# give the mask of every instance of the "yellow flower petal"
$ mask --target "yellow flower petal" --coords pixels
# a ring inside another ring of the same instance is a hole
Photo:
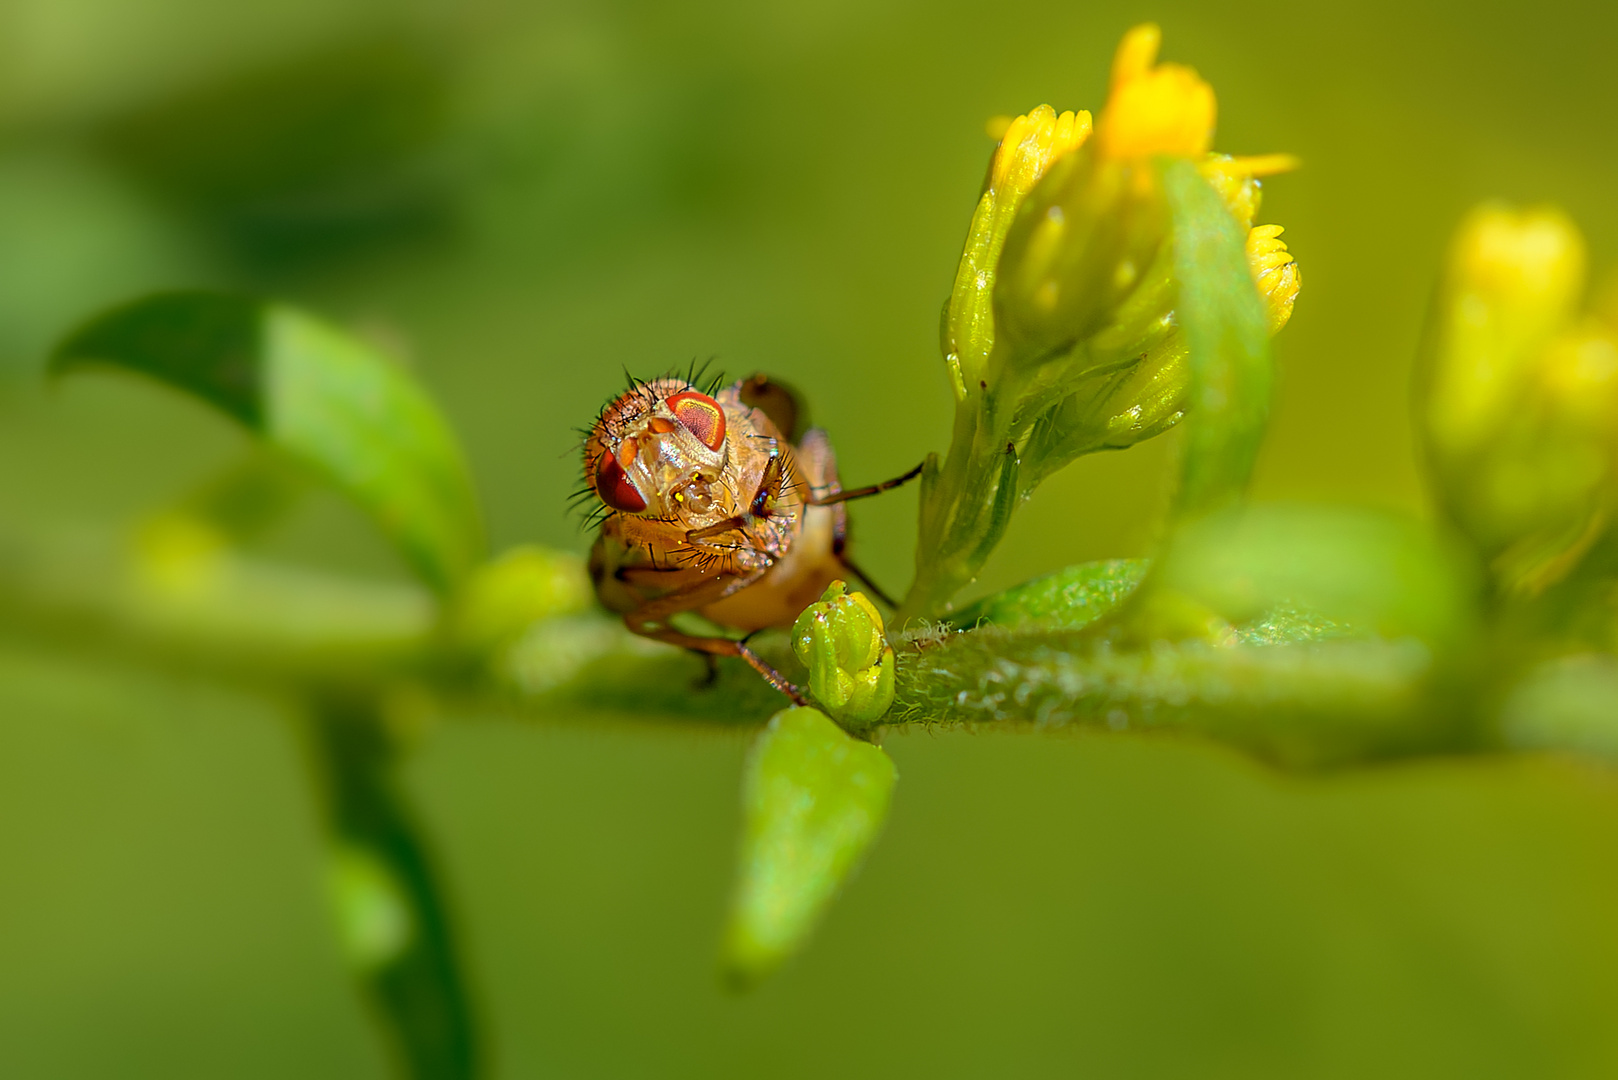
[[[1271,224],[1253,227],[1247,236],[1246,251],[1250,271],[1266,306],[1271,334],[1275,334],[1289,321],[1301,283],[1301,273],[1286,245],[1280,238],[1283,226]]]
[[[1161,41],[1161,30],[1157,25],[1149,23],[1136,26],[1126,32],[1115,53],[1109,88],[1110,94],[1116,94],[1122,85],[1147,74],[1155,62]]]
[[[1101,152],[1118,159],[1137,159],[1158,155],[1193,156],[1205,153],[1211,145],[1216,115],[1216,99],[1212,88],[1190,68],[1174,64],[1154,64],[1161,35],[1156,25],[1144,24],[1127,32],[1115,55],[1109,99],[1101,118],[1100,133]]]
[[[1009,120],[1001,136],[990,171],[990,188],[999,195],[1010,191],[1018,200],[1054,162],[1084,143],[1092,131],[1092,115],[1087,111],[1057,113],[1050,105],[1041,105],[1029,113]]]

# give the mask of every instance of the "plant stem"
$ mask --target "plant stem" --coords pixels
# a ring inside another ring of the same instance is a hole
[[[480,1074],[477,1034],[445,902],[427,848],[395,778],[396,753],[386,722],[370,695],[327,691],[311,695],[311,753],[322,792],[334,847],[333,894],[339,925],[354,973],[390,1036],[403,1075],[419,1080],[467,1080]]]
[[[1316,766],[1406,754],[1472,749],[1476,732],[1438,690],[1432,653],[1418,642],[1354,639],[1260,646],[1220,647],[1198,642],[1162,643],[1150,650],[1122,651],[1090,631],[985,629],[917,643],[898,654],[895,706],[879,724],[1031,724],[1037,727],[1097,727],[1112,730],[1174,730],[1201,735],[1286,766]]]
[[[948,611],[952,597],[974,580],[1008,524],[1017,486],[1015,480],[1017,457],[1009,426],[998,421],[994,392],[985,386],[969,389],[968,402],[957,409],[950,447],[943,468],[924,484],[920,508],[915,579],[892,620],[897,627],[917,617],[936,617]]]
[[[376,681],[430,668],[442,661],[435,653],[436,600],[425,590],[412,585],[371,583],[215,552],[188,561],[157,565],[133,543],[69,533],[26,532],[0,527],[0,626],[64,644],[133,654],[141,658],[252,681],[285,684],[341,678],[350,682]]]

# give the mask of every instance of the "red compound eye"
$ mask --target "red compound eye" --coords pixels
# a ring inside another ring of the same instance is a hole
[[[695,435],[711,450],[719,450],[724,444],[726,425],[724,413],[718,403],[711,398],[699,392],[692,390],[671,396],[666,403],[678,422]]]
[[[646,500],[635,487],[616,458],[610,454],[603,453],[596,472],[595,489],[598,497],[608,506],[616,510],[632,513],[644,511],[647,505]]]

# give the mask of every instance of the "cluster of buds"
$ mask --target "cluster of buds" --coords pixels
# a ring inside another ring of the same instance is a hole
[[[1289,319],[1301,278],[1276,225],[1254,226],[1262,177],[1294,167],[1289,156],[1233,157],[1210,152],[1217,104],[1212,88],[1186,66],[1155,63],[1161,34],[1149,24],[1127,32],[1116,54],[1107,103],[1094,123],[1089,112],[1057,113],[1047,105],[997,126],[1001,133],[943,317],[941,337],[958,409],[949,459],[925,473],[917,581],[900,614],[936,615],[973,576],[1005,526],[1013,505],[1052,472],[1084,453],[1127,447],[1166,430],[1185,416],[1191,377],[1187,344],[1178,322],[1173,233],[1161,178],[1165,161],[1191,160],[1247,233],[1248,268],[1266,307],[1272,334]]]
[[[1470,213],[1453,241],[1424,350],[1418,394],[1419,418],[1439,498],[1449,518],[1489,559],[1502,592],[1533,595],[1566,575],[1607,529],[1618,491],[1618,330],[1600,318],[1578,312],[1585,279],[1585,246],[1576,228],[1560,211],[1544,208],[1522,211],[1488,204]]]
[[[792,635],[794,652],[808,670],[811,695],[834,718],[842,723],[874,721],[884,714],[894,699],[894,652],[885,639],[882,616],[862,593],[847,593],[843,581],[831,582],[820,600],[804,610],[794,624]]]

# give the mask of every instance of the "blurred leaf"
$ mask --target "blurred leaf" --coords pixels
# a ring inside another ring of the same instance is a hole
[[[1351,627],[1313,611],[1286,604],[1282,604],[1271,609],[1258,618],[1234,628],[1237,642],[1244,645],[1275,645],[1317,642],[1351,635],[1353,631]]]
[[[1194,599],[1233,624],[1249,623],[1281,609],[1307,613],[1311,620],[1325,619],[1356,631],[1390,637],[1413,636],[1432,642],[1450,642],[1466,634],[1474,622],[1478,572],[1467,554],[1444,545],[1421,523],[1374,511],[1324,506],[1268,505],[1238,508],[1184,526],[1155,570],[1157,587]]]
[[[193,394],[234,417],[269,445],[314,470],[373,517],[425,581],[445,592],[481,557],[484,539],[477,502],[459,445],[429,397],[405,372],[369,346],[293,308],[238,296],[188,292],[158,295],[115,309],[76,331],[56,349],[51,367],[58,374],[100,364],[140,373]]]
[[[892,762],[880,747],[852,738],[818,710],[793,707],[776,714],[756,742],[746,766],[743,789],[744,830],[737,889],[724,944],[726,973],[741,986],[756,982],[802,946],[826,905],[882,828],[897,775]]]
[[[1141,559],[1121,559],[1079,564],[1030,581],[978,601],[950,617],[949,624],[960,629],[970,629],[981,623],[1011,626],[1032,622],[1053,627],[1077,629],[1093,622],[1113,609],[1131,594],[1144,577],[1148,563]]]
[[[1265,431],[1273,381],[1267,315],[1247,265],[1244,233],[1226,205],[1190,160],[1177,160],[1163,167],[1162,178],[1173,221],[1174,262],[1180,288],[1176,314],[1186,333],[1192,378],[1190,412],[1178,512],[1183,517],[1212,511],[1240,497],[1248,482]]]

